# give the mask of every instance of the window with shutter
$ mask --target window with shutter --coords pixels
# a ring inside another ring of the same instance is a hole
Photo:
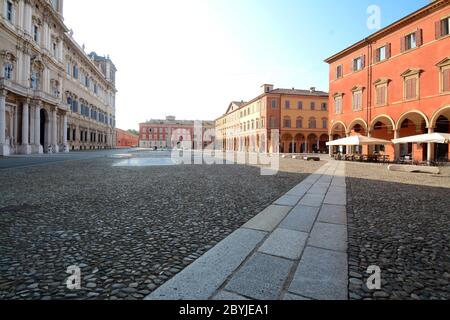
[[[364,68],[364,64],[365,56],[361,56],[353,60],[352,64],[352,68],[354,72],[362,70]]]
[[[416,34],[415,39],[416,37],[416,47],[419,47],[423,45],[423,33],[422,29],[418,29],[415,34]]]
[[[445,18],[435,22],[435,38],[438,39],[445,36],[450,34],[450,17],[447,17]]]
[[[418,41],[417,36],[418,38],[418,32],[417,32],[409,34],[405,38],[405,49],[408,50],[416,48],[418,45]]]
[[[376,102],[377,100],[377,105],[381,106],[386,105],[386,97],[387,89],[386,85],[380,85],[376,87],[376,93],[377,97]]]
[[[343,66],[341,65],[340,65],[336,67],[336,70],[335,79],[339,79],[342,78],[343,74],[343,68],[342,70]]]
[[[448,69],[443,70],[443,92],[450,92],[450,68]]]
[[[379,48],[375,51],[375,55],[374,60],[375,58],[375,63],[383,61],[387,59],[388,58],[387,53],[387,49],[388,45],[386,45]]]
[[[405,84],[406,88],[405,89],[406,92],[405,97],[407,100],[417,98],[417,78],[413,77],[415,78],[412,78],[406,79]]]
[[[443,20],[440,20],[435,22],[435,39],[439,39],[442,35],[442,30]]]
[[[353,93],[353,111],[358,111],[362,110],[362,93],[361,91],[357,91]]]
[[[335,113],[337,114],[341,114],[342,112],[342,96],[336,96],[334,99],[335,109]]]

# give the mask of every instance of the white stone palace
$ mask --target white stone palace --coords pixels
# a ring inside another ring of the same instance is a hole
[[[115,79],[116,69],[109,57],[101,57],[95,53],[87,54],[75,41],[63,20],[63,0],[0,0],[0,155],[68,152],[72,150],[101,149],[115,147]]]

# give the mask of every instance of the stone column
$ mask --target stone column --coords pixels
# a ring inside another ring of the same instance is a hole
[[[51,124],[52,131],[51,138],[51,145],[53,149],[53,152],[57,153],[59,150],[57,142],[57,114],[56,107],[52,112],[51,119],[52,117]]]
[[[9,156],[10,154],[10,150],[9,145],[6,145],[6,98],[7,92],[4,90],[0,90],[0,156]]]
[[[31,154],[31,147],[29,143],[29,120],[30,122],[29,115],[29,102],[25,100],[22,104],[22,143],[20,147],[20,153],[23,154]]]
[[[29,109],[29,114],[30,120],[29,125],[29,129],[30,135],[29,133],[30,138],[29,142],[31,146],[32,150],[35,143],[35,119],[34,121],[35,115],[35,108],[34,106],[30,106]],[[33,150],[30,151],[33,152]]]
[[[38,104],[35,108],[35,118],[34,116],[35,123],[34,127],[35,131],[34,136],[35,144],[34,148],[35,148],[34,152],[40,154],[44,153],[43,152],[43,147],[40,142],[41,138],[40,134],[41,134],[40,125],[41,127],[40,114],[41,106],[39,105]]]
[[[67,114],[64,114],[63,119],[63,152],[69,152],[69,149],[67,141]]]
[[[427,161],[428,165],[430,165],[432,160],[433,160],[435,144],[433,143],[428,143],[427,148]],[[429,134],[433,134],[434,132],[434,128],[428,128],[428,132]]]
[[[395,144],[394,147],[394,160],[397,161],[400,159],[400,144]],[[400,131],[398,130],[394,130],[394,139],[399,139],[400,137]]]
[[[332,156],[333,154],[333,146],[329,146],[329,155]],[[333,135],[329,135],[329,142],[332,142],[333,140]]]

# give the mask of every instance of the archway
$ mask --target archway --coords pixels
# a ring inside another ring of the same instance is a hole
[[[367,136],[368,128],[367,123],[362,119],[358,119],[360,118],[356,119],[349,125],[348,132],[351,136],[356,135],[358,135]]]
[[[429,123],[427,117],[422,113],[417,111],[413,111],[405,114],[398,120],[397,125],[398,134],[400,138],[424,134],[428,133],[428,127]],[[403,158],[411,159],[415,161],[426,161],[428,152],[428,144],[417,144],[409,143],[407,144],[400,144],[399,146],[398,155]]]
[[[438,161],[447,161],[450,159],[449,144],[436,144],[435,149],[435,159]],[[435,128],[435,132],[442,133],[450,133],[450,117],[447,117],[443,115],[441,115],[436,121]]]
[[[291,134],[287,133],[285,134],[283,134],[281,144],[281,153],[293,153],[293,138]]]
[[[319,152],[323,152],[328,153],[328,145],[327,147],[326,143],[329,142],[329,136],[325,134],[323,134],[320,136],[319,143]]]
[[[450,133],[450,105],[447,105],[436,112],[432,118],[431,123],[431,127],[434,128],[434,132],[443,133]],[[436,144],[434,150],[434,159],[438,161],[449,161],[450,157],[450,144]]]
[[[375,138],[389,141],[395,138],[395,123],[392,118],[386,115],[380,115],[375,118],[372,122],[369,130],[371,137]],[[395,149],[394,145],[378,145],[370,147],[373,152],[380,154],[384,154],[393,160],[395,157]]]
[[[317,153],[318,151],[318,145],[319,141],[317,135],[313,134],[310,134],[307,139],[307,153]]]
[[[305,153],[306,147],[306,140],[304,135],[300,133],[296,135],[294,140],[295,140],[296,153]]]
[[[338,121],[338,122],[333,123],[333,124],[330,130],[330,137],[331,135],[333,141],[341,139],[346,137],[347,135],[347,128],[343,122]],[[344,146],[332,146],[330,152],[331,150],[330,155],[332,155],[338,153],[346,153],[346,147]]]
[[[355,119],[350,125],[349,128],[349,132],[348,132],[350,136],[357,136],[355,135],[363,136],[367,136],[368,130],[367,124],[363,119],[357,118],[359,119]],[[368,146],[353,146],[348,148],[352,149],[351,150],[351,153],[362,154],[368,154],[369,150]]]

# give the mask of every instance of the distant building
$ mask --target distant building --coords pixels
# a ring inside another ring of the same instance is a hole
[[[116,146],[119,147],[138,147],[139,145],[139,136],[131,133],[128,131],[122,130],[117,128],[115,129],[116,137]]]
[[[170,149],[179,147],[183,145],[189,144],[190,147],[195,148],[194,142],[196,141],[201,144],[197,147],[205,147],[214,142],[214,135],[205,135],[206,130],[214,129],[214,121],[199,121],[196,123],[201,124],[202,130],[201,137],[197,137],[197,132],[195,132],[195,127],[196,121],[192,120],[176,120],[176,118],[172,116],[168,116],[165,120],[151,120],[140,124],[139,146],[143,148],[168,148]]]
[[[261,94],[249,102],[232,102],[224,115],[215,121],[216,131],[216,144],[220,145],[222,149],[228,151],[273,152],[272,146],[278,144],[281,153],[299,153],[326,152],[328,139],[328,93],[311,88],[307,90],[291,89],[274,89],[273,85],[261,85]],[[272,130],[279,130],[279,141],[270,141]]]
[[[388,140],[436,132],[443,133],[450,133],[450,2],[446,0],[437,0],[399,20],[336,54],[326,60],[330,67],[329,79],[330,83],[330,139],[335,140],[352,135],[361,135]],[[446,160],[450,159],[450,149],[448,144],[410,144],[365,147],[361,150],[355,150],[363,153],[375,151],[385,152],[392,160],[410,156],[414,161]],[[356,151],[348,149],[347,154]]]

